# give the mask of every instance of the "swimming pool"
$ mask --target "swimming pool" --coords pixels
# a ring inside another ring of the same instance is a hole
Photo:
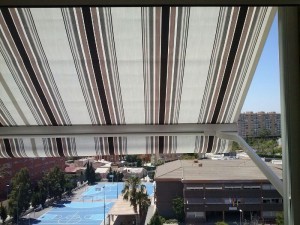
[[[82,200],[89,200],[96,201],[103,200],[105,194],[105,199],[117,199],[121,192],[124,186],[124,182],[104,183],[99,182],[97,185],[91,186],[81,195]],[[151,196],[153,195],[153,183],[141,183],[146,186],[148,195]]]

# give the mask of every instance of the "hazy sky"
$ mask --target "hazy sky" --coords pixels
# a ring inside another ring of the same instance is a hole
[[[255,112],[262,111],[269,112],[271,111],[280,112],[280,101],[279,78],[279,65],[278,32],[278,18],[277,14],[276,14],[266,42],[260,59],[257,67],[251,84],[243,107],[241,112],[251,111]]]

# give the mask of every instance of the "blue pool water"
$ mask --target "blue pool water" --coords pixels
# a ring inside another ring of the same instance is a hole
[[[103,200],[104,198],[104,193],[105,195],[105,199],[117,199],[117,196],[120,195],[123,188],[124,184],[123,182],[119,182],[117,183],[99,183],[98,185],[90,186],[86,192],[82,194],[82,199],[85,200],[94,200],[92,201]],[[146,186],[148,195],[151,196],[153,195],[153,184],[151,183],[142,183]]]
[[[116,195],[120,195],[123,188],[124,182],[120,182],[118,183],[100,183],[96,185],[88,187],[88,189],[81,195],[81,199],[77,202],[60,203],[53,207],[53,209],[49,211],[37,219],[35,220],[31,220],[31,224],[48,225],[60,224],[69,225],[75,224],[80,225],[100,225],[105,217],[113,205],[118,196]],[[153,183],[142,183],[147,186],[147,191],[149,196],[153,195]],[[104,210],[104,188],[105,190],[105,213]]]

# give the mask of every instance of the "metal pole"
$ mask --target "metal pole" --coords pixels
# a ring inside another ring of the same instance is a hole
[[[117,183],[117,200],[118,198],[118,181]]]
[[[117,200],[118,198],[118,172],[116,173],[117,177]]]
[[[103,186],[104,194],[104,225],[106,224],[105,221],[105,185]]]
[[[231,140],[235,141],[241,146],[256,165],[267,178],[276,189],[279,193],[282,197],[283,195],[283,183],[281,179],[273,172],[271,168],[268,167],[268,166],[255,152],[246,142],[245,140],[236,133],[229,133],[228,133],[221,132],[216,134],[219,138]]]
[[[240,208],[239,212],[240,210],[240,225],[242,225],[242,210]]]

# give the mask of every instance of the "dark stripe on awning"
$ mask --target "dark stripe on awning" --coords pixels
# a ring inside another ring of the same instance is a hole
[[[230,51],[228,57],[223,79],[218,97],[211,123],[215,124],[217,121],[223,101],[228,84],[228,83],[231,73],[234,61],[236,55],[240,40],[244,24],[248,9],[248,7],[242,6],[240,9],[238,17],[237,23],[232,42]]]
[[[83,7],[82,10],[84,21],[85,26],[85,30],[88,42],[90,55],[92,60],[92,63],[98,88],[98,92],[100,97],[101,104],[103,109],[104,116],[106,121],[106,125],[111,125],[111,120],[106,96],[105,91],[104,84],[100,67],[99,63],[100,61],[98,57],[97,50],[93,28],[93,26],[90,9],[89,7]]]
[[[60,138],[56,138],[56,140],[58,151],[59,156],[64,157],[64,155],[65,157],[62,143],[62,139]]]
[[[6,153],[10,156],[8,157],[15,158],[13,154],[12,153],[11,147],[10,144],[9,139],[4,139],[5,149],[6,147]]]
[[[105,92],[104,84],[100,67],[99,63],[100,61],[98,57],[96,44],[94,35],[93,26],[90,9],[89,7],[83,7],[82,10],[84,20],[86,35],[88,40],[89,50],[91,57],[96,80],[98,88],[98,91],[106,123],[106,125],[112,125],[108,106],[106,95]],[[114,155],[114,151],[113,138],[108,138],[110,155]]]
[[[161,35],[161,64],[160,85],[160,103],[159,120],[159,124],[164,124],[165,114],[166,91],[167,87],[166,86],[167,75],[168,55],[168,49],[169,29],[169,23],[170,7],[162,7],[162,14]],[[164,137],[159,136],[159,153],[163,153],[164,147]]]
[[[109,153],[110,155],[114,155],[114,150],[113,137],[108,137],[109,149]]]
[[[212,150],[214,140],[214,136],[209,136],[208,144],[207,151],[205,152],[210,153]]]
[[[161,35],[161,64],[160,85],[160,107],[159,120],[159,124],[164,124],[165,112],[166,91],[167,87],[166,86],[167,75],[168,55],[168,49],[169,29],[169,20],[170,8],[168,7],[162,7],[162,14]]]
[[[164,153],[164,136],[159,136],[159,153],[162,154]]]
[[[10,14],[8,8],[2,8],[1,10],[4,18],[6,22],[8,28],[14,41],[20,55],[28,73],[32,82],[41,101],[53,126],[57,126],[58,125],[46,98],[40,85],[37,79],[37,77],[34,71],[29,58],[23,45],[20,37]]]

